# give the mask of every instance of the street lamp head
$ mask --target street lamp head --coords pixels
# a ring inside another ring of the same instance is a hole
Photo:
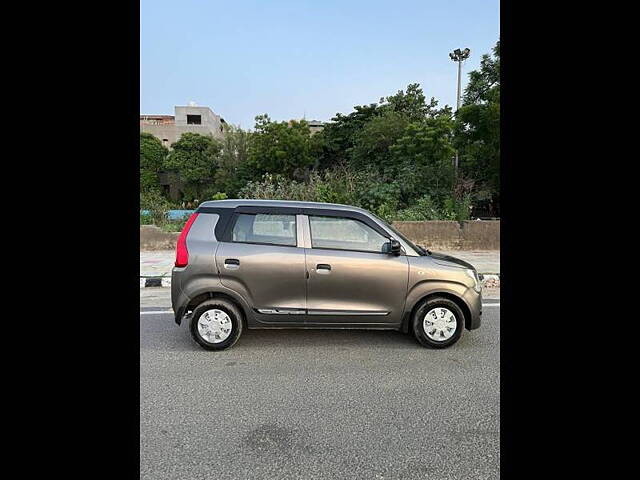
[[[451,60],[459,62],[468,58],[470,54],[470,50],[469,48],[465,48],[464,50],[459,49],[455,49],[452,53],[449,53]]]

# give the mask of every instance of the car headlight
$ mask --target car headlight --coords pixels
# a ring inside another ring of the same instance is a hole
[[[470,269],[466,269],[465,272],[468,276],[474,280],[474,290],[480,293],[482,288],[480,280],[476,270]]]

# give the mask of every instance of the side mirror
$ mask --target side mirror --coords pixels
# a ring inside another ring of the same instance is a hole
[[[396,255],[396,256],[401,254],[401,250],[402,248],[400,242],[395,239],[392,238],[388,240],[390,241],[384,244],[383,248],[383,252],[389,254]]]

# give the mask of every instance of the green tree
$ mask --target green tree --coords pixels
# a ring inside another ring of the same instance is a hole
[[[438,103],[433,97],[428,104],[426,98],[418,83],[407,85],[406,91],[400,90],[394,95],[380,98],[380,103],[374,103],[364,106],[355,106],[353,112],[348,115],[337,114],[325,127],[322,133],[322,139],[324,143],[320,149],[318,165],[321,169],[349,163],[354,168],[361,168],[365,165],[370,165],[377,171],[383,171],[385,162],[388,158],[388,150],[409,123],[419,123],[438,115],[451,113],[451,107],[437,108]]]
[[[162,169],[168,151],[157,138],[150,134],[141,132],[140,135],[140,192],[146,192],[155,189],[159,189],[158,174]]]
[[[213,187],[218,157],[222,147],[222,143],[212,137],[193,133],[184,133],[177,142],[172,145],[172,149],[165,161],[165,169],[177,174],[184,186],[183,191],[185,200],[191,201],[195,199],[203,200],[206,193],[210,192]]]
[[[410,120],[401,114],[392,110],[388,110],[374,117],[365,124],[355,135],[354,143],[351,153],[351,164],[354,169],[371,168],[376,172],[383,173],[388,170],[390,158],[390,148],[402,135]]]
[[[469,73],[469,82],[465,90],[463,100],[463,105],[469,105],[494,101],[499,101],[500,83],[500,42],[498,41],[492,50],[493,56],[486,54],[482,55],[480,70],[474,70]]]
[[[248,182],[253,179],[253,172],[249,162],[249,144],[251,137],[250,133],[238,127],[230,125],[226,125],[225,130],[225,135],[222,141],[222,147],[217,159],[217,168],[215,176],[215,187],[219,192],[224,192],[231,198],[235,198],[242,187]]]
[[[405,118],[408,122],[420,122],[443,112],[437,108],[438,101],[432,97],[429,104],[426,103],[426,98],[418,83],[407,85],[406,94],[403,90],[399,90],[395,95],[381,98],[380,103],[380,110],[390,110]]]
[[[493,206],[499,205],[500,189],[500,45],[499,40],[493,50],[493,55],[483,55],[479,70],[470,72],[468,85],[465,90],[464,103],[456,115],[455,136],[455,145],[459,152],[460,162],[460,168],[464,175],[475,180],[475,184],[473,195],[476,200],[491,199]]]
[[[256,116],[255,131],[249,146],[249,163],[258,177],[266,173],[279,174],[291,179],[304,177],[307,169],[315,162],[312,153],[311,133],[307,121],[272,122],[267,114]]]
[[[380,114],[377,103],[373,103],[365,106],[354,106],[354,112],[347,115],[339,113],[329,122],[324,127],[323,131],[316,135],[318,141],[324,142],[319,149],[319,154],[317,165],[320,169],[331,168],[338,165],[343,165],[349,162],[351,158],[351,152],[356,140],[356,136],[361,130],[371,119]]]
[[[451,196],[454,183],[454,172],[452,160],[454,153],[452,142],[452,133],[453,121],[448,114],[443,114],[420,123],[413,123],[407,126],[401,137],[390,149],[391,157],[388,174],[394,177],[399,184],[402,195],[401,199],[404,205],[408,206],[427,193],[437,204],[442,205],[444,199]]]

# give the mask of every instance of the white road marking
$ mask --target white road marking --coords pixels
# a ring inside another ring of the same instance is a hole
[[[483,303],[482,306],[485,307],[500,307],[500,303]]]

